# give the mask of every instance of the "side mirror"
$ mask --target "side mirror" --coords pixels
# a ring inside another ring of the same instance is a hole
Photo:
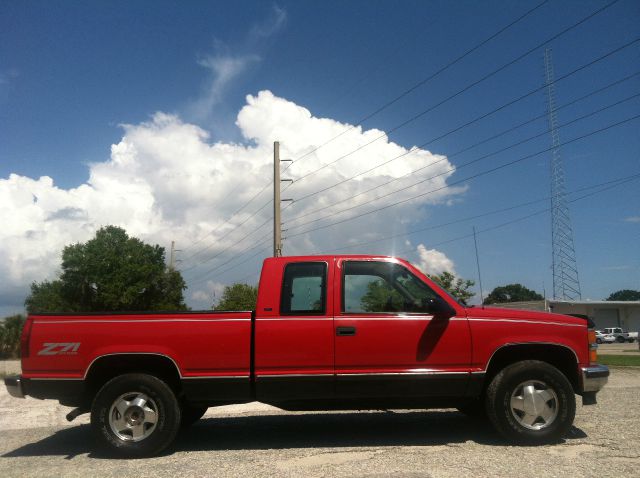
[[[427,299],[423,300],[424,309],[431,314],[436,318],[441,319],[447,319],[451,317],[455,316],[456,312],[454,308],[450,305],[443,299],[440,297],[434,297],[436,298]]]

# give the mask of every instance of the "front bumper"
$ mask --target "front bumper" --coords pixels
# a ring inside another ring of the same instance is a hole
[[[610,374],[608,367],[602,365],[596,364],[591,366],[581,368],[582,376],[583,392],[598,392],[603,388],[608,381],[608,378]]]
[[[14,397],[19,398],[25,398],[25,394],[23,388],[23,383],[20,376],[9,376],[4,379],[5,385],[9,394]]]

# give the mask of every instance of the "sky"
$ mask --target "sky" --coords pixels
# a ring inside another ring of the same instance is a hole
[[[448,271],[475,282],[476,304],[480,296],[473,230],[475,226],[484,296],[497,286],[516,282],[552,297],[549,134],[544,63],[545,48],[551,49],[554,70],[556,118],[582,298],[599,301],[618,289],[640,289],[640,3],[635,0],[587,1],[310,1],[0,1],[0,276],[0,316],[21,311],[31,282],[57,278],[63,246],[89,240],[101,226],[116,224],[135,236],[168,249],[175,240],[177,265],[187,282],[186,301],[193,309],[209,308],[228,283],[257,283],[261,261],[272,253],[273,141],[280,141],[283,177],[294,181],[282,183],[283,218],[284,254],[349,253],[396,255],[408,259],[429,273]]]

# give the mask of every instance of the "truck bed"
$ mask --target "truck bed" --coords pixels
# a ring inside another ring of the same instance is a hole
[[[90,372],[92,366],[99,358],[115,354],[155,354],[167,357],[173,361],[182,379],[217,377],[250,377],[251,337],[251,312],[223,312],[205,311],[201,312],[123,313],[95,314],[66,314],[32,315],[28,325],[31,329],[30,352],[23,361],[23,376],[27,379],[84,379]]]

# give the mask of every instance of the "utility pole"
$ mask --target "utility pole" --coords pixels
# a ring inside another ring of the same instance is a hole
[[[274,235],[273,246],[273,256],[278,257],[282,256],[281,216],[281,192],[280,188],[281,184],[280,175],[280,146],[279,141],[274,141],[274,197],[273,202],[274,212],[273,219],[274,217],[273,231]]]
[[[288,182],[292,183],[293,179],[281,179],[280,174],[280,167],[282,162],[291,162],[294,160],[288,159],[280,160],[280,146],[279,141],[274,141],[274,197],[273,201],[274,205],[274,220],[273,229],[274,233],[273,254],[274,257],[282,257],[282,240],[281,203],[284,202],[293,202],[293,199],[281,199],[281,182]]]
[[[169,268],[170,270],[174,270],[175,268],[175,241],[171,241],[170,258],[169,264]]]

